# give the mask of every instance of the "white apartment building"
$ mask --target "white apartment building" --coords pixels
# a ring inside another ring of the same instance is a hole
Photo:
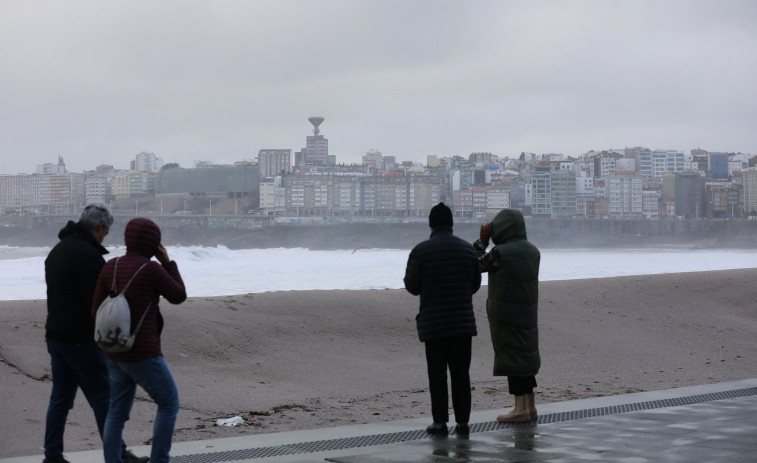
[[[616,170],[616,158],[609,156],[602,156],[600,159],[600,176],[605,178],[609,175]]]
[[[551,200],[552,196],[551,191],[551,172],[548,170],[535,170],[532,174],[531,178],[532,192],[532,215],[536,217],[551,217]]]
[[[619,171],[630,172],[636,172],[636,164],[635,159],[625,158],[621,159],[617,159],[615,165],[615,169]]]
[[[75,213],[85,206],[85,174],[66,173],[61,175],[22,175],[0,176],[0,213]]]
[[[366,154],[362,156],[362,165],[367,166],[374,169],[382,171],[383,167],[383,160],[384,158],[380,151],[374,149],[370,149]]]
[[[340,215],[352,215],[358,213],[359,209],[359,202],[361,195],[361,184],[358,177],[341,177],[335,179],[334,186],[337,190],[337,192],[335,208],[339,211]]]
[[[150,152],[143,152],[136,155],[135,160],[131,164],[131,170],[143,172],[149,172],[158,173],[165,163],[163,159]]]
[[[659,209],[660,191],[642,191],[642,213],[644,218],[654,220],[659,219]]]
[[[609,214],[610,218],[641,218],[643,215],[643,180],[640,175],[630,174],[613,174],[608,177],[609,207]]]
[[[18,213],[28,210],[40,210],[45,208],[49,205],[50,191],[50,175],[9,175],[7,176],[0,176],[0,205],[3,213]]]
[[[585,161],[581,161],[580,160],[578,172],[579,170],[584,175],[590,177],[594,177],[594,172],[595,166],[593,160],[588,160],[590,161],[583,160]]]
[[[85,199],[87,204],[96,203],[107,203],[111,194],[110,180],[107,177],[93,174],[91,174],[86,176],[85,187]]]
[[[640,172],[643,177],[648,178],[660,178],[666,173],[672,173],[683,172],[687,168],[685,155],[683,152],[674,150],[657,150],[653,151],[647,150],[642,150],[640,156]]]
[[[686,156],[682,151],[668,150],[666,152],[666,172],[675,172],[673,173],[682,172],[685,170],[686,162]]]
[[[581,197],[594,197],[594,178],[591,176],[582,175],[578,175],[575,180],[576,182],[576,196]]]
[[[65,165],[60,160],[58,164],[47,163],[40,165],[36,166],[36,173],[42,175],[61,175],[66,173]]]
[[[502,188],[487,188],[487,216],[494,216],[502,210],[510,207],[510,194],[509,190]]]

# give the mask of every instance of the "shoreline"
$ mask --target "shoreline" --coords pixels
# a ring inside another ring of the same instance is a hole
[[[182,405],[174,438],[175,442],[431,416],[424,353],[414,328],[418,299],[399,289],[379,290],[290,291],[192,298],[180,306],[160,303],[166,322],[162,349],[179,388]],[[543,367],[538,377],[536,404],[751,378],[757,369],[757,320],[753,292],[757,269],[733,270],[573,280],[547,281],[540,283],[540,345]],[[49,358],[44,343],[45,301],[0,301],[0,365],[2,402],[0,457],[40,454],[49,389]],[[478,333],[474,339],[471,372],[474,411],[511,407],[505,379],[491,376],[492,355],[485,309],[486,287],[474,296]],[[66,427],[66,451],[101,449],[91,411],[80,393]],[[128,445],[143,445],[150,437],[155,407],[140,389],[124,435]],[[240,415],[248,424],[233,428],[215,427],[215,420]]]
[[[541,249],[558,248],[583,248],[680,247],[686,249],[757,249],[757,221],[659,221],[625,220],[531,219],[527,221],[529,240]],[[356,249],[362,247],[402,249],[410,249],[430,234],[426,223],[398,223],[394,224],[360,223],[309,225],[290,225],[282,224],[251,230],[229,228],[187,227],[176,226],[171,217],[151,217],[161,225],[164,245],[173,246],[212,246],[223,245],[230,249],[286,248],[301,247],[316,250]],[[58,241],[57,234],[65,223],[51,217],[25,218],[24,222],[0,227],[0,244],[19,246],[52,246]],[[471,243],[479,237],[480,223],[455,223],[455,235]],[[123,244],[124,220],[113,225],[105,244]],[[209,217],[197,217],[205,221]],[[162,226],[160,220],[168,221]]]

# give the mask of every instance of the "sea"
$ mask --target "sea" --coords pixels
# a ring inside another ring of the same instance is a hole
[[[190,246],[186,247],[167,247],[169,257],[176,261],[190,297],[205,297],[283,291],[320,290],[358,290],[403,288],[403,278],[409,250],[391,249],[313,250],[298,248],[256,249],[229,249],[223,246],[211,247]],[[622,249],[541,249],[540,281],[562,280],[752,268],[757,268],[757,249],[731,249],[725,250],[664,248]],[[45,299],[44,260],[51,248],[0,246],[0,300],[28,300]],[[109,247],[108,259],[125,254],[125,247]]]

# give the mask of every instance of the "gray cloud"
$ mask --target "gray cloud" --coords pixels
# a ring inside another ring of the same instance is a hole
[[[354,162],[371,147],[406,160],[424,161],[427,154],[463,154],[482,150],[512,156],[524,151],[578,154],[593,149],[636,145],[683,150],[694,148],[756,152],[757,97],[751,88],[757,71],[757,4],[751,1],[430,1],[349,1],[99,2],[79,0],[66,2],[8,1],[0,3],[0,151],[0,173],[28,172],[62,154],[73,171],[108,162],[124,169],[135,154],[145,149],[186,167],[201,159],[229,162],[254,157],[259,149],[277,147],[300,149],[311,129],[307,116],[324,115],[322,130],[339,162]]]

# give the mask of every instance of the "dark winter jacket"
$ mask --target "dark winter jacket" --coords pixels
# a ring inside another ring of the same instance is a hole
[[[102,256],[109,252],[95,239],[89,227],[70,221],[58,234],[61,241],[53,247],[45,261],[45,278],[47,286],[47,315],[45,338],[54,341],[76,343],[93,342],[94,325],[90,312],[95,285],[99,274],[105,262]]]
[[[540,260],[540,251],[527,240],[525,221],[520,211],[512,209],[504,209],[492,221],[492,241],[495,246],[490,253],[484,255],[486,247],[479,240],[474,244],[477,250],[482,256],[481,269],[489,272],[487,307],[491,336],[495,355],[494,368],[494,376],[529,376],[538,374],[540,366],[540,357],[538,345],[538,279]]]
[[[137,361],[162,355],[160,337],[163,321],[158,304],[160,295],[173,304],[178,304],[186,300],[186,291],[175,261],[164,266],[152,259],[161,241],[161,233],[159,227],[149,219],[138,218],[130,220],[125,230],[126,254],[118,259],[116,282],[116,293],[121,291],[142,264],[147,263],[132,282],[125,294],[131,311],[131,327],[132,333],[144,312],[148,310],[142,325],[136,336],[133,348],[129,352],[119,353],[105,353],[106,357],[121,361]],[[116,259],[112,259],[105,264],[98,280],[91,307],[91,317],[94,318],[98,307],[107,296],[111,289]]]
[[[472,295],[480,288],[481,274],[475,250],[469,243],[453,235],[451,227],[439,227],[434,229],[429,239],[417,245],[410,253],[404,279],[405,288],[413,295],[420,295],[420,309],[416,319],[419,338],[423,342],[456,336],[473,336],[477,334],[472,301]]]

